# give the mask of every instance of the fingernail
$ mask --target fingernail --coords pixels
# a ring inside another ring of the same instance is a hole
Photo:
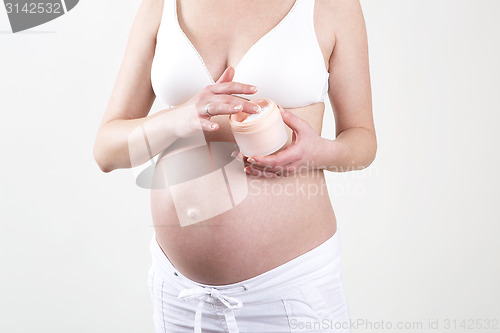
[[[244,107],[242,105],[238,105],[234,107],[234,110],[240,110]]]
[[[217,128],[216,127],[216,124],[211,124],[210,128],[211,127],[213,129]]]
[[[251,157],[247,159],[249,163],[253,163],[252,164],[256,163],[256,160],[253,158]]]
[[[247,167],[245,167],[244,170],[245,173],[249,173],[249,168]]]
[[[259,89],[255,86],[253,86],[249,89],[253,92],[255,92]]]
[[[252,110],[256,112],[260,112],[261,108],[259,105],[254,105],[256,106],[253,106]]]

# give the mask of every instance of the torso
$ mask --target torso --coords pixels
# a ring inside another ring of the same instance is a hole
[[[156,237],[165,254],[181,273],[195,281],[208,284],[229,284],[251,278],[280,265],[310,250],[325,241],[336,232],[336,223],[322,170],[303,175],[275,178],[258,178],[247,176],[249,190],[248,195],[242,202],[226,212],[193,225],[181,227],[174,207],[170,189],[153,189],[151,193],[151,205]],[[276,25],[277,21],[285,16],[293,5],[295,0],[251,1],[177,0],[180,25],[202,57],[211,75],[216,81],[228,66],[235,66],[250,46]],[[316,34],[327,71],[330,56],[335,44],[334,32],[329,19],[321,8],[330,0],[316,0],[314,16]],[[308,122],[320,136],[325,103],[316,103],[305,107],[287,110],[295,113]],[[208,142],[217,141],[234,142],[226,115],[211,118],[220,124],[219,131],[205,135]],[[207,44],[208,36],[219,42]],[[159,158],[158,166],[163,162]]]

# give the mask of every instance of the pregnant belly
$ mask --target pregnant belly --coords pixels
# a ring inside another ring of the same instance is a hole
[[[228,171],[217,179],[217,172],[210,173],[212,178],[198,174],[167,176],[165,170],[204,170],[204,149],[192,149],[188,159],[172,158],[160,155],[155,172],[155,183],[165,184],[152,189],[151,196],[152,216],[157,239],[166,256],[180,272],[194,281],[216,285],[234,283],[256,276],[280,265],[310,250],[328,239],[336,230],[335,216],[331,205],[322,170],[293,176],[276,178],[257,178],[245,174],[241,163],[232,173],[238,175],[238,182]],[[209,169],[216,171],[228,163],[221,156],[208,149]],[[229,149],[223,156],[230,154]]]

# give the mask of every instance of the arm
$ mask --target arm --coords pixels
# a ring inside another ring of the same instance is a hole
[[[255,105],[230,94],[252,94],[256,92],[251,85],[236,82],[232,82],[235,70],[229,66],[214,85],[207,86],[185,103],[179,106],[161,111],[151,116],[147,116],[155,98],[150,79],[152,63],[155,51],[157,31],[160,25],[163,8],[163,0],[143,0],[131,30],[124,58],[108,105],[98,131],[94,146],[94,158],[103,172],[108,172],[120,168],[128,168],[143,164],[166,148],[178,138],[188,136],[202,130],[210,132],[219,130],[219,124],[210,121],[210,117],[205,112],[205,105],[210,104],[210,113],[217,116],[240,112],[255,113]],[[233,108],[240,105],[239,109]]]
[[[359,0],[340,0],[332,2],[332,13],[335,29],[336,43],[330,59],[330,66],[329,96],[334,113],[336,128],[336,139],[332,141],[322,137],[317,147],[316,160],[319,165],[327,166],[328,170],[344,171],[364,168],[371,164],[375,158],[377,146],[372,110],[372,100],[369,68],[368,47],[366,28]]]
[[[158,0],[144,0],[141,4],[132,27],[126,49],[124,58],[107,107],[98,131],[94,146],[94,157],[102,171],[108,172],[118,168],[131,167],[129,152],[129,135],[144,123],[155,98],[150,81],[150,74],[152,61],[154,54],[157,30],[160,24],[163,2]],[[139,141],[143,139],[138,137]]]
[[[266,156],[252,156],[247,160],[252,165],[245,169],[250,175],[271,177],[292,174],[303,168],[312,169],[322,169],[332,171],[341,171],[358,170],[366,167],[371,164],[375,157],[377,146],[374,124],[373,120],[367,38],[365,24],[359,0],[333,0],[328,3],[328,9],[335,34],[335,45],[329,61],[329,97],[333,108],[336,126],[336,139],[332,140],[320,137],[316,132],[307,122],[289,110],[282,113],[283,120],[294,132],[293,143],[281,152]]]

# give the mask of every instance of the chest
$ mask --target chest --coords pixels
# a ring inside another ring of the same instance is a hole
[[[322,14],[321,0],[232,1],[228,0],[165,0],[161,26],[158,31],[156,48],[152,68],[152,84],[156,95],[169,105],[176,105],[188,99],[198,91],[207,85],[214,84],[229,65],[235,68],[234,81],[255,85],[260,89],[252,98],[269,98],[286,108],[300,107],[321,101],[325,94],[328,83],[328,63],[334,44],[333,32]]]
[[[219,78],[228,66],[236,66],[251,46],[255,44],[264,36],[282,23],[295,5],[295,0],[251,1],[242,1],[224,0],[220,1],[208,0],[176,0],[178,21],[181,28],[203,58],[209,72],[214,79]],[[313,23],[314,32],[316,36],[326,69],[329,70],[329,59],[333,51],[335,42],[333,26],[323,7],[326,5],[323,0],[297,0],[301,1],[315,1]]]

